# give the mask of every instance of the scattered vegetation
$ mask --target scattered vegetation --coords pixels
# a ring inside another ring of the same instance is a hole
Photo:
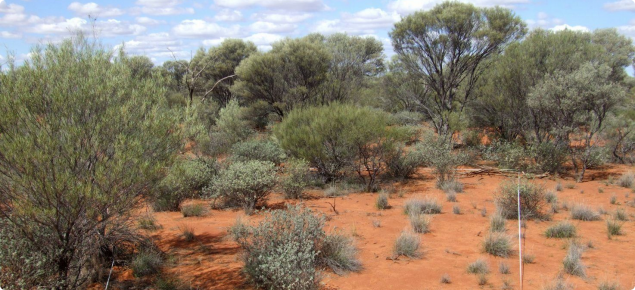
[[[208,212],[207,207],[203,204],[199,203],[196,203],[192,204],[186,204],[181,206],[181,213],[182,213],[184,217],[200,217],[206,215]]]
[[[618,185],[622,187],[629,188],[633,187],[633,185],[635,181],[635,173],[631,172],[630,172],[623,174],[618,180]]]
[[[447,273],[445,274],[441,277],[441,278],[440,282],[443,284],[449,284],[451,283],[451,279],[449,275]]]
[[[460,207],[461,206],[455,205],[453,207],[453,213],[457,215],[463,214],[462,213]]]
[[[285,198],[296,199],[301,198],[304,190],[309,184],[310,180],[310,170],[308,162],[303,160],[295,159],[291,159],[286,162],[284,167],[285,171],[284,175],[280,177],[279,182],[283,192]]]
[[[232,146],[231,151],[231,160],[235,162],[245,162],[253,160],[266,162],[270,162],[276,165],[280,165],[285,160],[286,156],[284,152],[280,146],[274,142],[263,140],[252,139],[247,141],[237,143]]]
[[[499,265],[499,273],[504,274],[511,274],[509,265],[503,262],[502,261]]]
[[[132,261],[131,266],[134,277],[142,277],[159,273],[164,262],[162,256],[158,251],[151,249],[144,249],[135,255]]]
[[[619,221],[611,219],[607,219],[606,223],[608,235],[609,238],[616,235],[623,235],[622,228],[623,223]]]
[[[499,213],[496,213],[490,217],[490,226],[489,230],[491,233],[496,232],[505,232],[506,230],[506,221],[504,217]]]
[[[138,225],[140,229],[149,230],[151,231],[154,230],[160,229],[161,227],[157,222],[153,215],[151,214],[144,214],[138,218]]]
[[[620,286],[618,282],[612,281],[603,281],[598,284],[598,290],[619,290],[620,288]]]
[[[456,195],[457,194],[453,191],[450,191],[446,193],[446,200],[449,202],[457,202]]]

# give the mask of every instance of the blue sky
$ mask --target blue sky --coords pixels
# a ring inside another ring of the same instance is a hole
[[[186,60],[200,47],[208,48],[217,45],[225,38],[240,38],[253,41],[262,50],[269,49],[271,43],[286,37],[298,37],[313,32],[328,34],[339,32],[376,37],[383,42],[387,55],[392,55],[392,50],[388,34],[394,23],[413,11],[429,9],[443,0],[230,0],[90,0],[86,1],[38,0],[0,0],[0,42],[4,51],[0,61],[5,62],[9,51],[20,61],[28,57],[29,49],[36,43],[57,42],[79,29],[91,32],[92,26],[89,15],[97,19],[94,24],[100,37],[105,44],[115,47],[124,43],[127,53],[146,55],[158,64],[173,57]],[[635,0],[461,0],[480,6],[500,5],[514,10],[531,28],[593,30],[599,28],[616,27],[622,33],[630,37],[635,37]]]

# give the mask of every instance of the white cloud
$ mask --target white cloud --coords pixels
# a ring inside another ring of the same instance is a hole
[[[165,21],[162,21],[154,19],[147,17],[136,17],[136,22],[143,25],[149,25],[147,26],[157,25],[165,23]]]
[[[206,37],[215,38],[223,36],[230,36],[234,37],[239,32],[240,28],[239,26],[223,27],[215,23],[208,22],[204,20],[196,19],[191,20],[184,20],[179,24],[172,29],[175,34],[179,36],[186,37]]]
[[[181,4],[182,0],[137,0],[135,3],[141,7],[135,7],[131,9],[131,14],[166,15],[189,14],[194,14],[194,9],[190,8],[176,7]]]
[[[84,31],[92,31],[93,28],[91,23],[84,19],[75,17],[76,18],[66,19],[50,23],[41,23],[25,28],[25,31],[32,33],[45,34],[50,34],[69,35],[79,30]],[[109,19],[104,21],[95,21],[95,28],[96,32],[99,36],[108,37],[123,35],[137,35],[143,33],[146,29],[146,27],[136,24],[132,24],[113,19]]]
[[[6,31],[0,31],[0,38],[6,38],[4,39],[13,38],[21,38],[22,35],[17,33],[14,33]]]
[[[279,23],[277,24],[269,22],[257,21],[249,25],[249,30],[253,32],[260,33],[289,33],[294,31],[298,26],[294,24],[285,24]]]
[[[253,42],[255,44],[259,46],[264,45],[271,45],[272,43],[283,39],[284,37],[280,35],[267,33],[257,33],[245,38],[244,39],[244,40]]]
[[[322,0],[214,0],[214,2],[217,6],[229,8],[245,8],[253,6],[260,6],[265,8],[295,11],[318,11],[329,10],[328,6],[324,4]]]
[[[243,20],[244,17],[243,17],[242,13],[238,10],[222,9],[224,10],[219,11],[214,17],[215,21],[234,22]]]
[[[400,21],[400,16],[395,12],[387,12],[381,9],[375,8],[368,8],[352,14],[347,13],[343,13],[341,19],[319,21],[312,29],[312,31],[327,34],[339,32],[345,32],[355,34],[373,34],[378,29],[383,29],[391,27],[396,22]]]
[[[301,22],[310,18],[314,16],[309,13],[300,13],[296,14],[290,13],[283,13],[285,14],[277,13],[266,12],[264,13],[254,13],[251,18],[260,21],[278,23],[296,23]]]
[[[402,15],[410,14],[416,11],[423,10],[427,10],[432,8],[436,5],[441,3],[446,0],[395,0],[388,3],[388,10],[395,11]],[[472,3],[477,6],[481,6],[488,7],[494,6],[513,7],[517,4],[521,4],[530,3],[530,0],[460,0],[460,2]]]
[[[203,40],[202,43],[204,46],[211,47],[220,45],[225,39],[228,39],[225,37],[219,37],[221,38],[209,39]]]
[[[24,13],[24,7],[19,5],[13,4],[7,4],[4,0],[0,0],[0,13],[5,14],[0,17],[0,25],[5,26],[19,26],[31,24],[36,23],[41,21],[42,19],[37,16],[33,15],[28,15]]]
[[[153,33],[146,35],[141,35],[136,37],[132,40],[127,41],[123,43],[124,50],[130,54],[141,55],[139,54],[147,55],[152,58],[161,57],[171,57],[171,52],[181,55],[185,48],[185,47],[181,41],[176,39],[166,32],[160,33]],[[119,49],[122,45],[120,44],[115,46],[115,49]]]
[[[576,25],[578,26],[571,26],[567,24],[561,24],[563,25],[558,25],[550,29],[553,31],[557,31],[568,30],[584,32],[589,32],[590,30],[590,29],[584,26]]]
[[[635,13],[635,2],[631,0],[622,0],[618,1],[604,4],[604,8],[607,10],[612,11],[634,11]]]
[[[72,11],[77,15],[85,17],[89,15],[93,17],[109,17],[118,16],[124,14],[124,11],[120,9],[112,7],[105,7],[93,2],[88,3],[84,4],[77,2],[72,2],[67,8]]]
[[[539,28],[546,28],[564,24],[564,21],[560,19],[556,18],[551,18],[547,13],[543,12],[539,12],[537,15],[537,19],[528,19],[525,21],[528,25],[530,29]]]
[[[8,4],[4,1],[6,0],[0,0],[0,13],[14,14],[23,13],[24,11],[24,7],[16,4]]]

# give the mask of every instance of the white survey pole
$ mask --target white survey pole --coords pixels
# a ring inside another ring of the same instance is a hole
[[[523,288],[523,273],[522,267],[523,269],[522,258],[522,242],[521,225],[521,221],[520,190],[520,171],[518,174],[517,201],[518,219],[518,234],[519,248],[518,246],[519,252],[519,265],[520,289],[522,290]]]

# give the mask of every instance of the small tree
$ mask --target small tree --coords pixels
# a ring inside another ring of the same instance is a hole
[[[31,58],[19,67],[11,65],[9,70],[0,74],[0,220],[3,230],[2,240],[11,240],[0,247],[0,280],[20,288],[75,289],[84,288],[98,266],[89,263],[93,257],[103,254],[114,255],[116,246],[135,238],[129,223],[130,212],[142,194],[146,193],[163,173],[179,143],[177,121],[165,109],[165,89],[156,77],[136,79],[123,52],[117,55],[80,34],[57,45],[51,44],[33,49]],[[17,254],[29,267],[12,267]]]

